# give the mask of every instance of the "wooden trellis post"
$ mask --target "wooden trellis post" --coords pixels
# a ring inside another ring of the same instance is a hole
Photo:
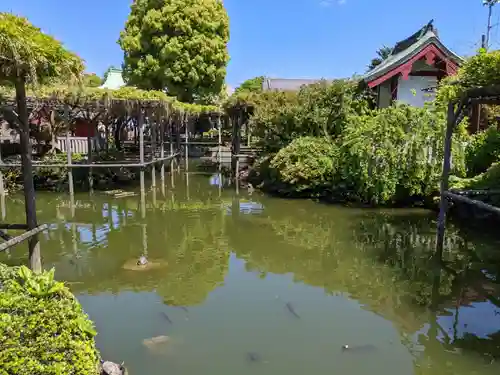
[[[475,194],[475,190],[449,192],[449,178],[451,166],[452,142],[453,131],[460,119],[465,108],[479,104],[489,104],[500,105],[500,86],[490,86],[470,89],[463,95],[458,103],[456,111],[454,102],[450,102],[448,106],[447,123],[444,146],[444,156],[440,192],[440,207],[437,225],[436,252],[438,257],[442,256],[444,245],[446,218],[448,207],[448,200],[464,203],[500,216],[500,208],[488,204],[481,201],[471,199],[463,195]]]
[[[32,150],[29,139],[30,127],[28,115],[28,110],[26,100],[19,99],[17,103],[18,114],[21,127],[20,132],[22,172],[24,188],[25,207],[26,217],[27,231],[33,233],[28,241],[29,253],[29,264],[31,269],[35,272],[41,272],[42,270],[39,238],[36,229],[38,227],[36,210],[35,191],[32,169]],[[18,93],[18,98],[26,98],[25,82],[19,81],[16,84],[16,90]]]
[[[447,121],[447,125],[444,143],[444,155],[440,191],[440,207],[437,225],[437,234],[436,251],[439,257],[442,255],[444,243],[444,238],[446,222],[446,217],[448,206],[448,202],[446,196],[446,192],[448,191],[451,163],[452,141],[453,131],[456,124],[456,119],[453,102],[448,104]]]
[[[70,122],[70,115],[69,108],[68,104],[64,104],[64,120],[66,123],[66,144],[67,154],[68,174],[68,183],[70,196],[74,196],[74,186],[73,175],[71,166],[72,162],[72,152],[70,138],[70,133],[71,129]]]

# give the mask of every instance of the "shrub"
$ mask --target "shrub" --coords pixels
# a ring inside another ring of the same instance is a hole
[[[459,69],[456,76],[450,76],[441,81],[438,89],[436,98],[438,103],[442,105],[447,104],[449,100],[457,99],[466,90],[470,88],[492,85],[496,84],[500,84],[500,50],[488,52],[484,49],[480,49],[477,54],[469,58]]]
[[[499,160],[500,154],[500,132],[494,127],[490,127],[486,131],[478,133],[472,136],[471,140],[466,149],[466,161],[467,175],[471,177],[484,172],[495,162]]]
[[[332,187],[334,177],[337,171],[339,154],[338,148],[332,141],[327,138],[321,137],[317,138],[313,137],[302,137],[296,139],[277,153],[271,161],[270,166],[276,170],[278,182],[286,184],[293,193],[304,194],[302,193],[315,194],[328,190]]]
[[[266,92],[253,99],[253,115],[251,119],[252,133],[260,139],[260,144],[267,152],[276,152],[296,138],[308,136],[319,137],[331,136],[335,137],[341,134],[349,116],[356,114],[364,114],[369,111],[370,95],[354,80],[338,80],[331,82],[324,81],[303,87],[297,92]]]
[[[349,189],[353,190],[359,200],[375,204],[397,202],[410,197],[423,197],[431,195],[437,189],[442,167],[445,119],[443,113],[435,110],[431,107],[416,108],[405,105],[400,105],[377,111],[371,116],[352,116],[341,138],[341,152],[342,156],[341,175]],[[455,135],[453,159],[454,172],[460,176],[463,172],[463,150],[459,137],[459,132]]]
[[[34,274],[25,267],[9,268],[0,263],[0,374],[24,375],[41,374],[47,375],[52,374],[99,374],[99,358],[94,341],[95,331],[92,324],[76,299],[63,284],[53,280],[54,270],[38,275]]]

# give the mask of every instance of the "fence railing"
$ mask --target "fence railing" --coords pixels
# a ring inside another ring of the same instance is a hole
[[[87,137],[69,137],[69,147],[72,153],[87,154],[88,152],[88,144]],[[66,137],[57,137],[57,147],[60,151],[64,153],[68,151],[68,146]],[[94,151],[96,149],[97,143],[93,137],[92,142],[92,147]]]
[[[88,154],[88,144],[87,137],[69,137],[69,147],[72,153]],[[0,142],[2,145],[11,144],[19,144],[19,136],[17,135],[15,136],[0,136]],[[61,137],[57,137],[56,142],[56,148],[63,152],[67,152],[68,150],[67,140],[65,136]],[[93,150],[98,150],[100,145],[98,139],[92,137],[91,142]],[[30,142],[33,146],[37,144],[36,140],[31,139]]]

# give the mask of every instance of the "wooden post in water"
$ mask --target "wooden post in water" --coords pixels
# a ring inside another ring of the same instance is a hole
[[[218,167],[219,173],[220,173],[222,166],[222,143],[221,124],[221,117],[219,112],[217,119],[218,135]]]
[[[153,124],[153,118],[151,110],[148,113],[148,120],[150,128],[151,138],[151,150],[152,154],[151,175],[151,184],[154,191],[156,187],[156,166],[155,162],[156,158],[156,133],[158,125],[157,121],[154,122],[154,127]],[[157,120],[158,116],[154,119]]]
[[[0,194],[0,204],[2,221],[5,221],[6,217],[6,205],[5,198],[6,198],[5,194]]]
[[[92,157],[93,159],[92,153],[92,149],[93,143],[91,138],[93,121],[89,121],[88,124],[88,133],[87,137],[88,153],[88,161],[87,159],[88,164],[92,164]],[[90,166],[88,169],[88,178],[89,190],[92,195],[93,192],[93,180],[92,169]]]
[[[179,115],[179,120],[176,124],[175,129],[176,127],[176,152],[178,153],[177,160],[177,167],[179,173],[180,171],[180,163],[181,143],[181,134],[180,136],[181,128],[183,123],[184,115],[183,111],[181,111]]]
[[[162,159],[161,166],[160,175],[161,173],[161,190],[163,195],[165,195],[165,165],[164,156],[165,158],[164,151],[164,130],[165,132],[164,125],[164,119],[160,117],[162,116],[159,114],[157,119],[160,123],[160,154],[160,158]]]
[[[172,132],[172,128],[173,124],[172,123],[171,118],[169,118],[168,123],[168,129],[169,143],[169,147],[170,155],[173,155],[174,153],[174,149],[172,136],[173,136]],[[174,158],[171,158],[170,163],[170,173],[173,174],[174,170]]]
[[[238,180],[239,174],[239,155],[240,151],[241,133],[241,123],[240,119],[241,117],[239,114],[235,116],[237,117],[232,119],[233,124],[232,129],[232,169],[234,178]]]
[[[66,145],[67,153],[68,175],[68,181],[69,191],[70,197],[74,196],[74,185],[72,169],[70,166],[72,163],[72,152],[70,140],[70,119],[69,108],[68,104],[64,104],[64,120],[66,123]]]
[[[22,166],[22,172],[24,187],[25,208],[27,228],[27,231],[33,231],[38,227],[37,220],[35,193],[32,165],[32,149],[29,136],[30,128],[28,110],[26,103],[26,89],[24,80],[20,78],[16,82],[16,98],[18,114],[21,128],[20,133],[21,156]],[[29,263],[30,267],[34,272],[38,273],[42,271],[40,248],[38,234],[35,233],[28,241],[29,253]]]
[[[184,120],[185,134],[185,170],[187,173],[188,169],[189,147],[189,117],[187,113]]]
[[[440,208],[438,218],[437,227],[436,250],[436,256],[440,259],[442,258],[446,221],[446,216],[448,205],[446,194],[449,184],[449,177],[451,166],[452,138],[453,132],[455,126],[456,120],[453,103],[449,103],[448,106],[446,133],[444,143],[444,156],[440,190]]]
[[[141,108],[140,105],[138,111],[137,124],[139,135],[139,141],[140,163],[141,164],[140,171],[140,187],[141,201],[141,205],[145,197],[145,187],[144,164],[144,133],[143,129],[144,121],[142,110],[142,106]]]
[[[5,190],[3,174],[2,170],[0,168],[0,197],[5,197],[6,192]],[[2,157],[1,146],[2,141],[0,139],[0,163],[3,163]]]

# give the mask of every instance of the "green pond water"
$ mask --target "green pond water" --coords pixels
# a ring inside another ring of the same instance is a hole
[[[434,257],[436,214],[421,210],[372,210],[337,207],[307,201],[279,199],[218,186],[217,175],[177,173],[167,178],[164,188],[149,189],[143,201],[139,196],[116,199],[101,193],[76,195],[73,206],[68,196],[40,192],[36,197],[40,223],[50,223],[50,229],[40,236],[44,268],[56,268],[56,276],[71,288],[98,328],[97,344],[104,359],[126,363],[131,375],[181,374],[185,375],[304,374],[434,374],[500,374],[500,247],[495,235],[448,225],[445,251],[441,260]],[[25,221],[22,197],[12,196],[7,198],[2,220],[12,223]],[[25,243],[0,256],[0,261],[15,266],[27,262]],[[136,261],[143,253],[150,260],[145,269],[136,269]],[[374,345],[366,350],[340,350],[343,345],[355,346]],[[168,335],[168,341],[152,343],[150,338]]]

